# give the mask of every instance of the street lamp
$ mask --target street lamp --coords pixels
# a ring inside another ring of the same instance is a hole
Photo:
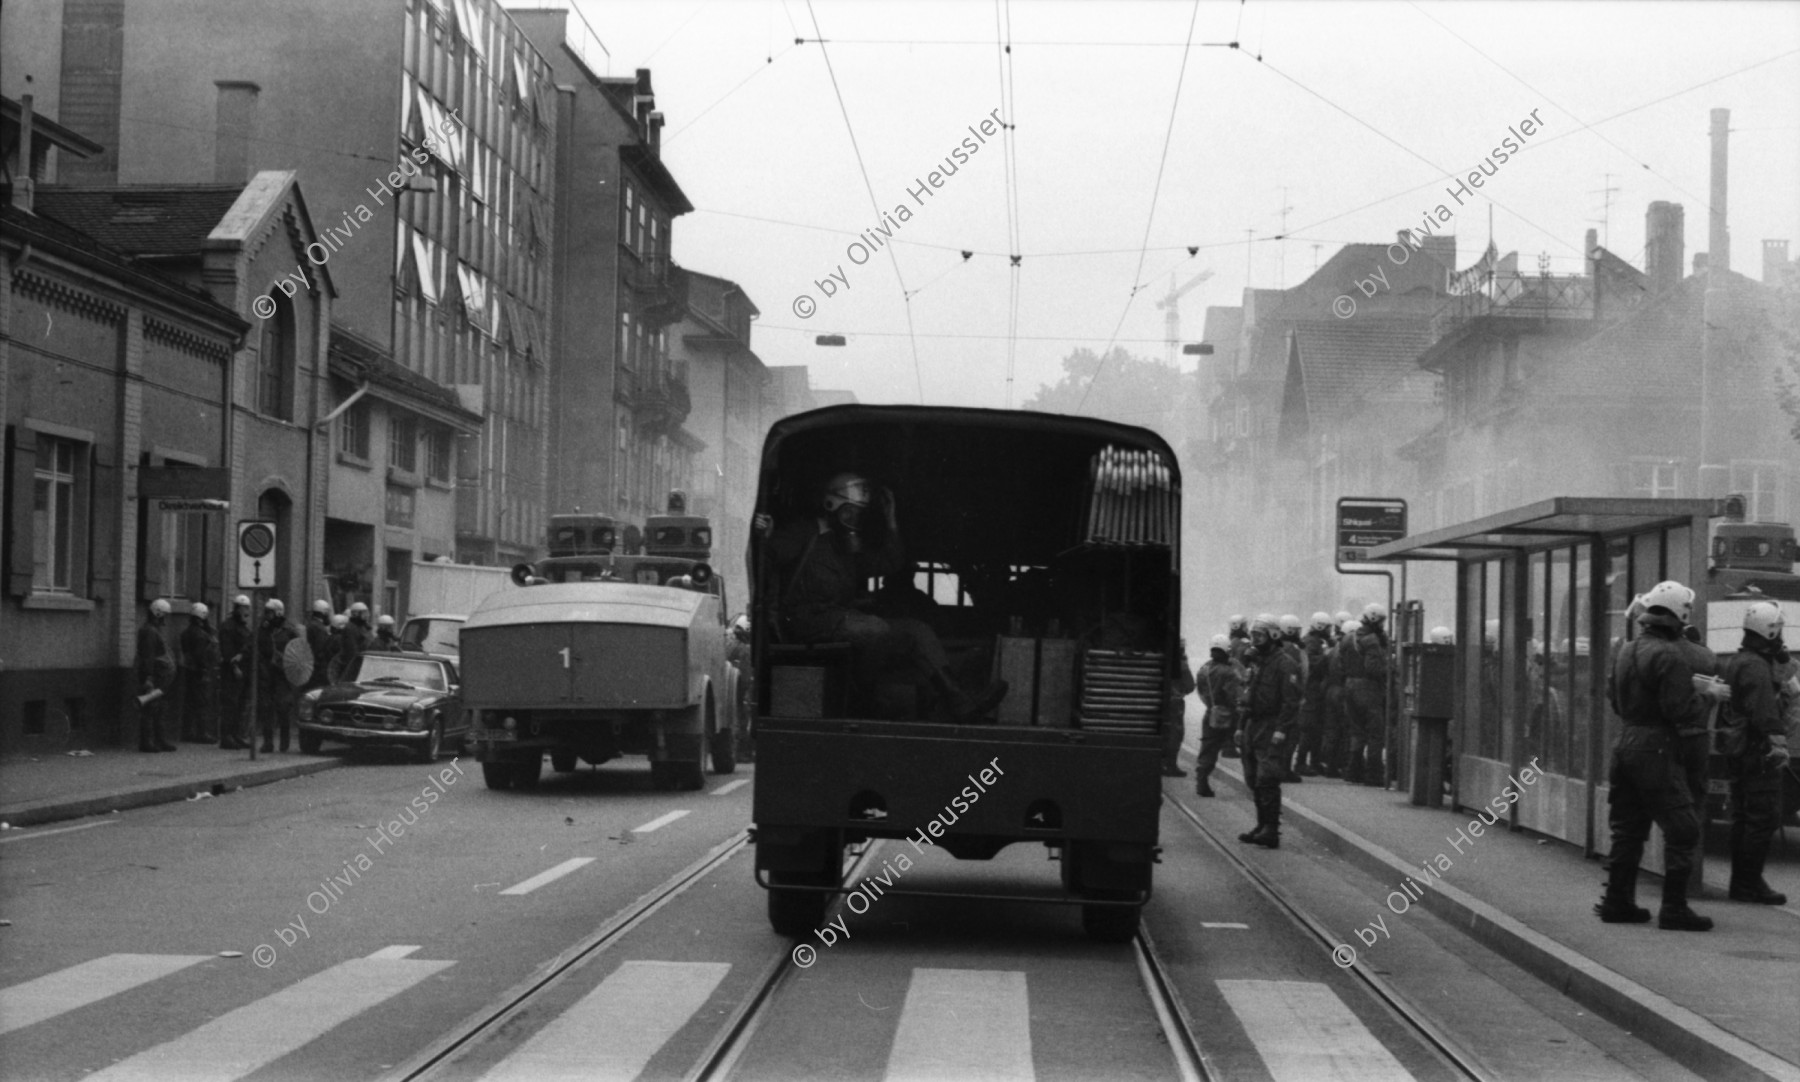
[[[829,346],[834,347],[842,347],[847,345],[845,335],[829,334],[827,335],[818,335],[815,339],[815,345],[823,347]]]
[[[1183,355],[1196,355],[1209,356],[1213,354],[1214,350],[1211,343],[1188,343],[1183,345],[1182,350]]]

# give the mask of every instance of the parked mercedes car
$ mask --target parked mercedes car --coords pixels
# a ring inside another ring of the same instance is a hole
[[[461,748],[469,732],[460,694],[460,676],[455,661],[449,657],[411,652],[368,652],[359,656],[340,682],[305,694],[299,710],[299,748],[303,753],[316,754],[326,739],[355,744],[381,744],[409,747],[420,762],[434,762],[448,742]]]

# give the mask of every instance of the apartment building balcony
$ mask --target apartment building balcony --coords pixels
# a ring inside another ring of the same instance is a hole
[[[671,434],[680,428],[691,412],[692,406],[685,362],[660,366],[638,377],[633,408],[641,424],[649,430],[667,434]]]
[[[1475,292],[1452,297],[1433,315],[1432,332],[1434,340],[1442,341],[1471,329],[1483,320],[1589,320],[1594,315],[1594,291],[1592,279],[1584,276],[1497,276]]]
[[[690,281],[686,271],[666,256],[641,261],[628,268],[624,276],[625,283],[636,299],[635,309],[648,328],[655,329],[677,322],[687,310]]]

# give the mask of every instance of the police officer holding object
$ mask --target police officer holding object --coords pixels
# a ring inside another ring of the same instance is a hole
[[[222,623],[219,630],[221,705],[219,747],[230,750],[242,750],[248,748],[251,737],[246,724],[250,678],[252,631],[250,624],[250,598],[244,594],[233,598],[231,614]]]
[[[330,602],[322,599],[315,601],[304,628],[304,633],[314,660],[313,672],[303,686],[303,691],[323,687],[329,683],[329,667],[331,644],[331,626],[334,616]]]
[[[1288,744],[1298,717],[1304,688],[1298,660],[1286,649],[1275,617],[1263,613],[1251,625],[1250,669],[1245,688],[1243,725],[1240,730],[1245,780],[1253,795],[1257,813],[1257,827],[1239,836],[1240,841],[1278,849],[1282,778],[1285,772]]]
[[[335,684],[341,681],[348,670],[348,633],[349,617],[347,613],[338,613],[331,618],[329,637],[327,643],[327,675],[330,683]]]
[[[1243,693],[1245,670],[1231,652],[1231,641],[1224,634],[1212,636],[1209,660],[1203,663],[1197,675],[1197,693],[1206,710],[1203,720],[1203,732],[1196,760],[1196,793],[1203,798],[1216,796],[1208,780],[1222,751],[1231,745],[1238,725],[1239,703]]]
[[[1321,611],[1313,613],[1310,626],[1300,642],[1307,664],[1299,737],[1295,754],[1294,773],[1300,776],[1319,776],[1325,761],[1321,751],[1325,712],[1326,656],[1332,644],[1332,625],[1330,615]]]
[[[1339,647],[1339,661],[1344,680],[1344,698],[1345,728],[1349,738],[1349,750],[1344,776],[1346,782],[1382,787],[1386,784],[1384,754],[1387,725],[1386,693],[1389,663],[1389,641],[1383,626],[1386,614],[1380,603],[1371,602],[1365,607],[1360,625]]]
[[[183,721],[182,736],[185,741],[210,743],[214,741],[214,695],[216,691],[220,656],[217,636],[209,621],[209,609],[204,603],[195,603],[190,608],[188,624],[180,636]]]
[[[135,673],[140,722],[140,752],[172,752],[178,750],[168,738],[165,721],[167,696],[176,681],[177,666],[164,637],[164,629],[171,607],[167,600],[159,598],[150,602],[145,623],[136,632]]]
[[[377,618],[375,632],[372,649],[384,651],[397,651],[404,648],[395,631],[395,619],[390,615],[383,614]]]
[[[1779,821],[1784,772],[1790,761],[1780,682],[1775,674],[1791,660],[1783,642],[1784,618],[1779,604],[1762,600],[1751,605],[1744,618],[1740,650],[1725,660],[1722,676],[1730,691],[1721,741],[1731,771],[1731,869],[1729,899],[1771,905],[1785,905],[1787,896],[1771,889],[1762,876],[1770,842]]]
[[[1165,720],[1162,773],[1167,777],[1187,777],[1187,772],[1179,768],[1178,758],[1181,746],[1185,738],[1185,697],[1195,692],[1197,686],[1186,651],[1186,639],[1181,639],[1179,646],[1179,659],[1176,673],[1171,682],[1165,712]]]
[[[349,619],[344,640],[347,650],[345,661],[345,667],[369,647],[373,639],[373,631],[369,624],[369,608],[367,604],[359,601],[352,604],[348,610]]]
[[[1703,695],[1697,687],[1688,651],[1681,643],[1682,631],[1691,611],[1694,592],[1676,581],[1660,582],[1642,597],[1645,613],[1639,618],[1640,636],[1618,647],[1608,683],[1609,702],[1624,724],[1613,752],[1609,773],[1611,841],[1607,888],[1595,911],[1606,923],[1642,923],[1650,920],[1650,911],[1635,904],[1635,889],[1643,847],[1653,821],[1664,833],[1665,876],[1658,925],[1662,929],[1709,931],[1714,922],[1693,912],[1687,904],[1687,892],[1700,823],[1679,756],[1677,730],[1708,711],[1707,694],[1716,700],[1726,694],[1722,686]]]
[[[769,544],[783,584],[778,604],[782,635],[799,643],[848,642],[860,687],[873,689],[884,669],[897,666],[909,668],[937,691],[950,714],[958,721],[973,721],[992,711],[1006,695],[1007,683],[996,680],[973,697],[956,684],[939,637],[925,621],[907,617],[884,618],[859,610],[858,587],[869,578],[904,573],[909,567],[900,537],[896,504],[890,489],[881,489],[881,519],[869,514],[877,492],[867,479],[855,472],[839,472],[825,486],[818,515],[791,520],[775,528],[766,513],[755,516],[756,529],[769,534]]]
[[[264,620],[257,630],[256,652],[259,665],[257,712],[260,720],[261,752],[272,752],[275,730],[279,726],[281,752],[288,751],[293,707],[297,697],[283,664],[283,658],[288,645],[297,638],[304,639],[304,631],[285,617],[285,604],[278,599],[271,598],[264,603]]]

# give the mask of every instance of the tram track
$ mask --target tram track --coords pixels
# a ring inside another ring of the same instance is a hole
[[[618,912],[588,935],[542,965],[531,975],[458,1024],[419,1053],[382,1076],[382,1082],[411,1082],[432,1077],[462,1054],[520,1014],[670,902],[730,860],[750,842],[747,829],[715,845],[711,850]]]
[[[1454,1039],[1433,1018],[1383,978],[1358,962],[1344,969],[1374,1001],[1444,1063],[1457,1077],[1479,1082],[1497,1082],[1502,1076]],[[1317,917],[1284,894],[1267,875],[1234,850],[1189,807],[1165,791],[1164,800],[1264,897],[1329,953],[1340,942]]]

